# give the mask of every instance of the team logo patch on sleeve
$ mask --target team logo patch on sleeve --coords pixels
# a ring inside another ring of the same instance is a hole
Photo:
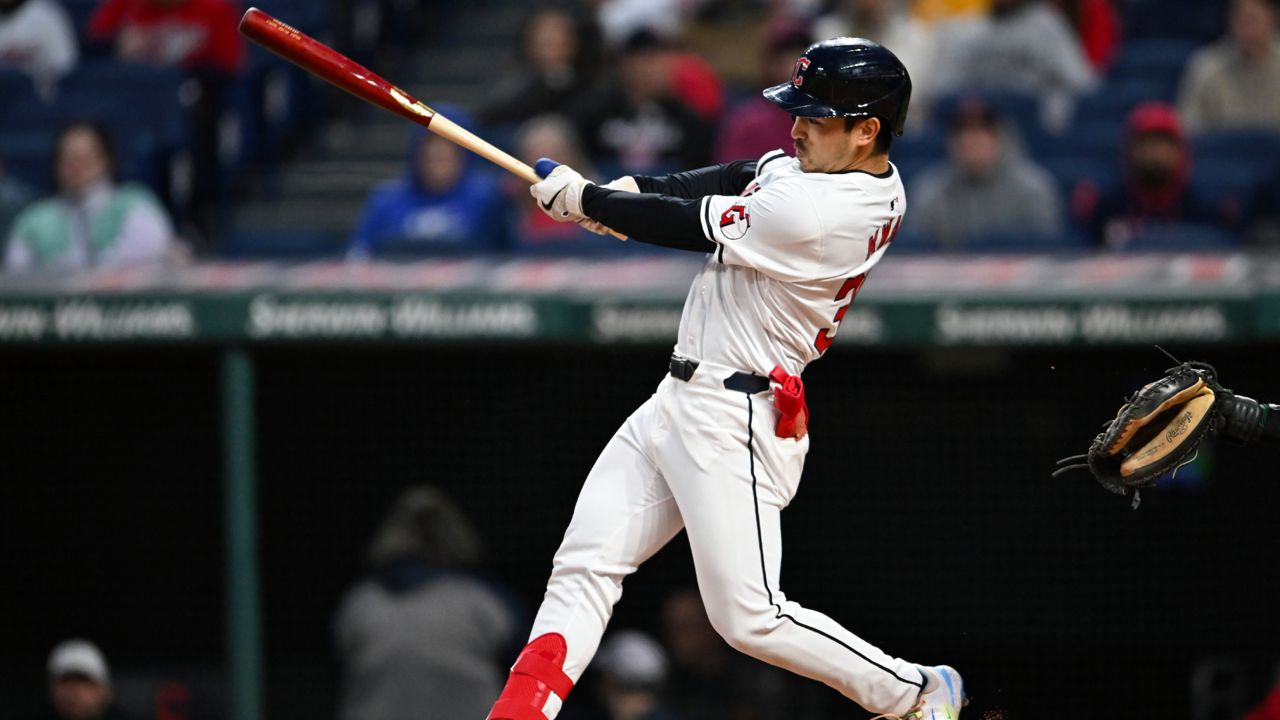
[[[747,204],[735,204],[727,209],[721,214],[719,225],[725,238],[730,239],[741,239],[750,227],[750,218]]]

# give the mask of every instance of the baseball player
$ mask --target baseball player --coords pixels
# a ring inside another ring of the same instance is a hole
[[[798,59],[791,81],[765,90],[764,96],[793,116],[794,158],[777,149],[761,157],[660,177],[625,177],[598,187],[567,166],[558,166],[531,190],[540,207],[556,220],[581,222],[598,233],[610,228],[639,241],[708,254],[707,261],[688,293],[668,374],[654,393],[617,431],[588,475],[561,545],[527,645],[519,656],[488,720],[542,720],[554,718],[595,652],[625,579],[683,528],[688,535],[700,591],[711,623],[730,645],[747,654],[830,686],[870,711],[894,718],[955,719],[963,702],[961,677],[949,666],[926,667],[893,657],[830,619],[787,598],[779,586],[781,555],[780,515],[796,492],[809,442],[801,371],[829,347],[850,304],[900,227],[906,207],[902,179],[887,157],[894,134],[902,134],[912,86],[898,57],[872,41],[844,38],[814,44]]]

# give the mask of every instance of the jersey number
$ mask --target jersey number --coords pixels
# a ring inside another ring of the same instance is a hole
[[[866,279],[867,273],[845,280],[835,298],[835,302],[846,301],[838,309],[833,319],[833,325],[837,327],[843,319],[849,308]],[[823,354],[832,343],[838,327],[819,329],[815,342],[815,348]]]

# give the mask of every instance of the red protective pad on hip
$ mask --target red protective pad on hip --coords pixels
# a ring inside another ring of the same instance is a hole
[[[775,409],[779,412],[779,418],[775,428],[775,435],[781,438],[800,439],[807,433],[809,414],[807,407],[803,382],[799,376],[788,375],[780,366],[775,366],[768,377],[777,385],[773,388]]]
[[[549,633],[537,637],[526,646],[514,664],[506,685],[487,720],[545,720],[542,710],[550,693],[555,693],[563,702],[575,684],[562,670],[567,653],[567,645],[563,636],[557,633]]]

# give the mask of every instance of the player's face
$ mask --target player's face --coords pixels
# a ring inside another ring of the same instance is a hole
[[[858,138],[862,122],[855,125],[853,131],[846,131],[845,118],[809,118],[796,116],[794,120],[791,135],[801,169],[805,172],[833,172],[846,169],[856,158],[860,144]]]

